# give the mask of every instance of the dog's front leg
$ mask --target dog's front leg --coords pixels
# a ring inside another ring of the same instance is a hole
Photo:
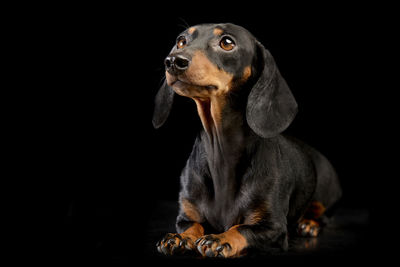
[[[165,235],[163,239],[156,244],[158,251],[166,255],[181,254],[187,251],[192,251],[196,250],[195,241],[200,237],[204,235],[204,229],[200,222],[202,222],[202,217],[200,213],[195,204],[186,199],[182,197],[180,200],[180,212],[177,218],[176,224],[177,232],[179,233],[169,233]]]

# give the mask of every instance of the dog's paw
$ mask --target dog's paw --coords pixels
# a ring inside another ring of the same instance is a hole
[[[223,234],[216,235],[212,234],[203,236],[196,240],[195,244],[199,253],[205,257],[212,257],[229,258],[241,256],[243,253],[243,249],[242,245],[235,240],[230,238],[229,235]]]
[[[321,228],[319,223],[313,220],[302,220],[298,225],[297,232],[300,236],[307,237],[316,237],[319,235]]]
[[[213,257],[224,257],[223,249],[227,251],[231,249],[231,247],[229,243],[227,243],[221,244],[221,240],[216,236],[218,235],[206,235],[196,240],[195,244],[197,247],[197,249],[202,256]]]
[[[190,236],[186,236],[183,234],[172,233],[168,233],[159,241],[156,244],[158,252],[159,252],[165,255],[173,255],[182,254],[186,251],[189,251],[194,250],[195,247],[194,242]]]

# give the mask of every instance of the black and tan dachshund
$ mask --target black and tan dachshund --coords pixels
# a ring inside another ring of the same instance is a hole
[[[294,138],[281,134],[292,122],[297,112],[297,104],[288,86],[282,77],[270,52],[244,28],[233,24],[203,24],[189,28],[179,35],[175,45],[165,60],[166,80],[156,95],[153,124],[156,129],[165,122],[170,112],[175,93],[193,99],[204,129],[199,133],[190,156],[181,176],[181,190],[179,196],[180,211],[176,221],[177,233],[169,233],[157,243],[158,251],[167,255],[195,251],[206,257],[237,257],[243,255],[251,248],[265,250],[277,248],[288,250],[288,233],[294,232],[302,236],[315,237],[320,231],[323,220],[341,196],[341,190],[336,173],[326,158],[314,149]]]

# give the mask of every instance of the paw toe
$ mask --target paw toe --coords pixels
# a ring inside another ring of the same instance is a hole
[[[300,236],[307,237],[317,237],[320,231],[320,228],[319,223],[313,220],[305,220],[299,223],[297,231]]]

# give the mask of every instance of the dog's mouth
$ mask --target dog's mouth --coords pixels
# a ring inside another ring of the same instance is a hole
[[[217,86],[213,85],[202,85],[196,84],[176,78],[176,80],[172,81],[170,84],[170,86],[174,88],[174,87],[179,88],[203,88],[209,90],[214,90],[218,89]]]
[[[200,84],[192,81],[183,76],[179,75],[171,75],[170,73],[166,72],[166,78],[168,85],[172,87],[173,89],[179,93],[179,91],[183,91],[196,90],[194,91],[202,90],[206,90],[208,91],[213,90],[217,90],[218,88],[219,87],[213,84]]]

